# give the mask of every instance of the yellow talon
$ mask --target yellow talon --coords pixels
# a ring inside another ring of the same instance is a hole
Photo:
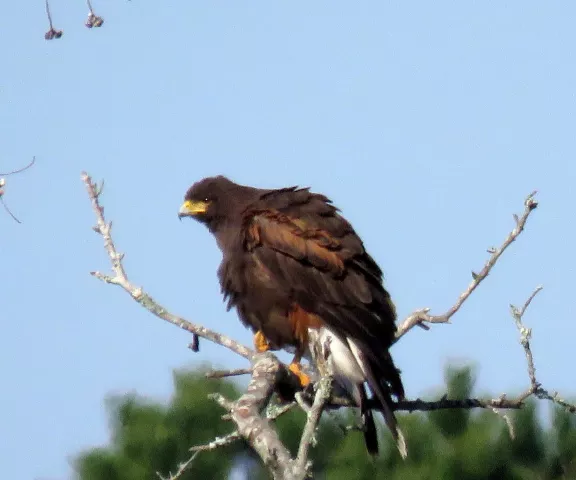
[[[309,376],[302,372],[302,368],[300,363],[298,362],[293,362],[288,366],[289,370],[297,376],[299,380],[301,385],[303,388],[307,387],[310,383],[311,381]]]
[[[269,344],[266,338],[262,332],[258,331],[254,336],[254,344],[256,351],[260,353],[268,351],[270,348]]]

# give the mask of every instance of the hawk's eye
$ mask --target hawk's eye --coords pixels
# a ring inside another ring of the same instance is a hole
[[[209,202],[209,197],[205,197],[203,201],[205,202]]]

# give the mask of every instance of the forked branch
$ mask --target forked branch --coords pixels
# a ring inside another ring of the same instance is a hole
[[[429,315],[429,308],[418,310],[411,314],[399,325],[396,335],[396,341],[417,325],[427,329],[426,323],[449,323],[450,319],[461,307],[479,285],[489,274],[503,253],[517,238],[523,231],[526,223],[531,213],[537,208],[538,204],[534,197],[538,192],[534,191],[525,199],[524,204],[525,208],[523,213],[519,218],[515,213],[513,217],[516,224],[503,243],[499,248],[491,247],[486,251],[491,255],[479,273],[472,271],[472,280],[468,286],[460,295],[456,301],[444,314],[438,315]]]

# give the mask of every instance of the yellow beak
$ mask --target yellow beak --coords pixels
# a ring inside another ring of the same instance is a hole
[[[206,212],[208,207],[208,203],[203,201],[196,201],[186,200],[181,206],[178,214],[179,218],[187,216],[193,216],[204,213]]]

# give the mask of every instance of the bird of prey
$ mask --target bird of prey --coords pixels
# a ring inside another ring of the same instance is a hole
[[[223,256],[218,272],[221,287],[229,309],[235,307],[243,324],[253,330],[256,350],[292,348],[296,353],[289,367],[300,379],[304,387],[310,380],[301,370],[300,360],[310,352],[311,331],[317,338],[330,340],[329,358],[336,382],[347,391],[351,399],[361,410],[366,447],[371,454],[378,453],[378,442],[372,410],[367,407],[366,383],[369,387],[402,455],[406,456],[406,447],[393,412],[392,395],[402,401],[405,391],[398,371],[388,350],[394,342],[396,313],[394,305],[382,282],[382,271],[365,249],[363,243],[350,224],[328,198],[304,188],[259,189],[237,184],[222,175],[203,179],[188,188],[178,217],[192,217],[205,225],[215,237]]]

